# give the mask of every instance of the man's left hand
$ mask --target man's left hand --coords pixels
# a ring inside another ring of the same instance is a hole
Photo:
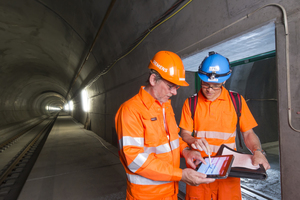
[[[266,158],[262,153],[263,152],[257,151],[255,151],[252,158],[252,164],[255,166],[259,164],[262,164],[264,166],[265,170],[266,170],[270,169],[270,165]]]

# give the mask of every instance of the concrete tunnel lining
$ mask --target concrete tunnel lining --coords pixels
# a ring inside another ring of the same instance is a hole
[[[2,0],[0,4],[0,10],[2,14],[0,21],[0,35],[1,39],[0,52],[1,63],[0,68],[0,127],[26,120],[30,120],[44,114],[39,108],[49,103],[57,106],[71,99],[74,101],[74,109],[70,114],[77,120],[83,124],[86,120],[87,114],[81,110],[80,92],[93,79],[123,54],[150,25],[177,2],[176,0],[136,2],[130,1],[117,1],[101,32],[91,55],[74,86],[70,87],[91,45],[99,27],[109,6],[110,1],[71,1],[30,0],[16,1]],[[300,164],[298,160],[292,160],[289,156],[300,149],[296,144],[300,141],[300,135],[289,128],[287,114],[288,106],[286,87],[286,67],[285,32],[283,23],[282,12],[277,7],[267,7],[262,10],[225,30],[222,29],[239,19],[273,1],[269,0],[261,1],[234,0],[203,2],[195,1],[183,1],[182,6],[186,3],[191,2],[184,9],[150,34],[139,47],[124,59],[120,60],[108,73],[100,77],[88,87],[93,109],[90,114],[92,130],[110,143],[115,143],[114,126],[114,116],[120,104],[137,93],[139,86],[144,84],[148,74],[147,67],[149,61],[156,52],[163,49],[179,52],[181,57],[185,57],[203,49],[207,48],[275,19],[276,45],[276,57],[275,62],[278,75],[277,80],[270,83],[278,86],[277,94],[272,90],[265,89],[265,95],[277,95],[278,102],[264,105],[271,115],[278,112],[278,121],[280,152],[282,157],[283,197],[292,198],[297,195],[293,192],[293,185],[297,185],[299,181],[294,179],[295,166]],[[292,124],[298,129],[300,115],[295,114],[300,111],[298,52],[299,13],[300,3],[295,0],[280,1],[274,0],[279,3],[287,10],[290,42],[290,66],[292,113]],[[193,73],[187,72],[187,79],[191,86],[181,90],[172,102],[177,116],[179,112],[185,98],[195,92],[194,84],[195,80]],[[53,91],[53,97],[39,96],[46,91]],[[201,40],[219,30],[223,30],[209,38]],[[199,42],[191,48],[184,49],[195,42]],[[70,97],[66,95],[70,88]],[[63,98],[59,97],[54,93],[60,94]],[[292,166],[287,164],[293,162]]]

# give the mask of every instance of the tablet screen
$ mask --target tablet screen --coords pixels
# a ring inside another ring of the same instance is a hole
[[[207,177],[222,178],[226,178],[228,174],[228,170],[230,170],[232,162],[233,156],[231,155],[227,155],[229,156],[219,156],[211,157],[211,164],[209,164],[209,158],[205,158],[205,160],[207,164],[201,163],[200,164],[198,167],[197,171],[203,173],[207,175]]]

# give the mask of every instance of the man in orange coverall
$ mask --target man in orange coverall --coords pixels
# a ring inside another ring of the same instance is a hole
[[[189,149],[187,144],[183,142],[179,135],[179,129],[176,123],[172,107],[169,98],[177,93],[178,86],[189,86],[185,79],[185,73],[183,64],[180,58],[177,54],[167,51],[160,51],[154,56],[149,65],[150,73],[147,86],[141,86],[139,93],[129,100],[122,104],[117,113],[115,119],[115,124],[119,142],[119,156],[127,175],[127,190],[126,199],[131,200],[177,200],[178,188],[178,182],[181,181],[191,185],[198,185],[202,183],[209,183],[215,181],[206,177],[206,175],[195,171],[196,164],[203,160],[199,152]],[[192,168],[180,169],[180,156],[183,156]]]
[[[192,148],[200,150],[203,157],[208,156],[205,152],[214,156],[217,152],[220,146],[224,144],[233,149],[236,149],[235,139],[236,135],[237,115],[228,90],[223,85],[230,76],[231,72],[228,59],[214,52],[210,52],[209,56],[205,58],[199,67],[198,74],[202,82],[201,88],[197,95],[198,100],[194,112],[194,116],[192,119],[188,98],[185,102],[182,110],[182,114],[180,123],[182,139],[189,144]],[[229,177],[226,179],[218,179],[214,182],[206,185],[193,186],[187,185],[186,190],[186,200],[194,200],[198,199],[205,200],[217,199],[222,200],[226,200],[241,199],[240,178]],[[271,167],[263,153],[259,139],[252,128],[258,126],[250,111],[243,97],[241,95],[241,105],[240,128],[247,148],[253,153],[252,162],[253,165],[263,164],[266,170]],[[191,135],[194,131],[194,137]]]

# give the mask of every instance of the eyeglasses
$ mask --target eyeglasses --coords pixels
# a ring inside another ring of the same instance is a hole
[[[207,89],[212,88],[210,89],[217,90],[221,89],[222,85],[223,84],[219,85],[211,85],[203,83],[202,82],[202,86],[201,84],[202,88]]]
[[[167,87],[168,85],[170,92],[174,87],[176,90],[180,88],[180,86],[176,85],[171,85],[167,84]]]
[[[180,86],[176,85],[172,85],[168,82],[162,79],[166,84],[167,85],[169,90],[172,91],[172,89],[176,89],[176,90],[180,88]]]

